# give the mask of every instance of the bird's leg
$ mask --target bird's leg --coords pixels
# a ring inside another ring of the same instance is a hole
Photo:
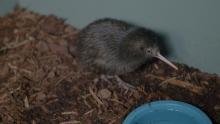
[[[100,77],[100,79],[101,79],[109,83],[111,83],[111,81],[109,79],[113,78],[111,77],[113,76],[105,75],[102,74]]]
[[[114,76],[120,87],[121,87],[127,90],[131,90],[135,89],[135,87],[128,83],[124,81],[117,75]]]
[[[93,80],[93,81],[95,84],[99,82],[101,80],[103,80],[108,83],[110,83],[112,82],[108,79],[112,78],[103,74],[101,74],[101,75]]]
[[[101,80],[103,80],[109,83],[111,83],[110,79],[115,79],[117,82],[120,88],[122,88],[126,90],[126,91],[135,89],[135,87],[128,83],[124,81],[117,75],[112,76],[110,75],[104,75],[102,74],[99,79],[97,79],[96,78],[96,82],[100,79]]]

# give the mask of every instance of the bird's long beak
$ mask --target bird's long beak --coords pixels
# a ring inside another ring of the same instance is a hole
[[[159,53],[158,52],[156,57],[155,55],[155,57],[161,60],[169,65],[175,69],[178,70],[178,67],[176,66],[164,57]]]

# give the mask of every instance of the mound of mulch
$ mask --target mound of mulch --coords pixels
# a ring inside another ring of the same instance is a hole
[[[120,124],[128,113],[140,105],[156,100],[167,99],[178,100],[192,104],[200,108],[210,116],[215,124],[220,124],[220,79],[217,75],[213,74],[204,73],[196,69],[183,64],[176,63],[180,70],[176,71],[158,60],[154,63],[135,72],[120,76],[123,80],[132,84],[137,88],[134,91],[122,89],[118,86],[116,80],[107,80],[100,78],[100,75],[82,70],[75,58],[78,55],[70,54],[68,47],[74,43],[77,36],[78,30],[70,25],[66,24],[64,20],[51,15],[47,16],[34,13],[26,10],[18,6],[12,13],[0,18],[0,110],[0,123],[9,124],[15,123],[18,124],[79,124]]]

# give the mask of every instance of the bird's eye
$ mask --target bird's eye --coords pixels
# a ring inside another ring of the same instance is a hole
[[[149,53],[151,53],[151,49],[147,49],[147,53],[151,54]]]

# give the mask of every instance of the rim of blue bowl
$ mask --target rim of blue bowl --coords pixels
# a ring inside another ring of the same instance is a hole
[[[137,116],[142,114],[143,113],[147,111],[148,112],[150,112],[155,109],[159,110],[158,109],[162,110],[167,109],[175,109],[177,111],[184,111],[185,114],[192,115],[197,118],[201,120],[205,124],[212,124],[212,123],[209,117],[202,111],[198,108],[190,104],[183,102],[172,100],[158,100],[160,101],[156,101],[145,104],[137,108],[130,113],[128,115],[125,119],[122,124],[131,124],[131,123]]]

